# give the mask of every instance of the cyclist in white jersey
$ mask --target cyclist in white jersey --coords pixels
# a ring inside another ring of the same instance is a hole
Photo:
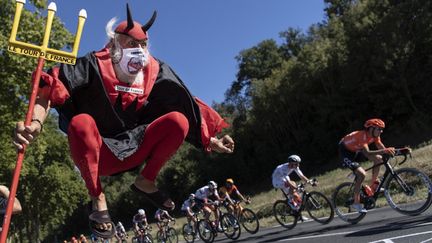
[[[191,193],[188,198],[189,199],[186,199],[182,205],[181,210],[183,213],[187,218],[188,224],[191,221],[195,223],[197,223],[195,218],[194,217],[197,205],[195,199],[195,194]]]
[[[127,233],[122,223],[121,224],[120,220],[116,226],[116,231],[115,238],[116,238],[118,242],[122,242],[122,239],[125,238],[127,239],[128,237]]]
[[[155,213],[156,224],[158,227],[160,233],[161,231],[161,235],[163,235],[163,238],[166,238],[165,232],[163,230],[163,221],[168,220],[174,221],[174,218],[170,216],[167,210],[164,210],[159,208]]]
[[[294,209],[298,209],[301,203],[301,198],[297,191],[297,183],[290,179],[289,175],[294,172],[304,181],[307,183],[311,182],[302,172],[299,167],[300,161],[301,163],[301,158],[297,155],[292,155],[288,157],[287,163],[282,164],[276,167],[272,175],[272,183],[275,188],[282,189],[287,196],[288,194],[288,198],[294,199],[289,201],[290,206]]]
[[[215,221],[216,225],[220,225],[219,224],[219,218],[218,209],[217,211],[214,204],[218,204],[221,200],[218,193],[217,189],[217,185],[215,181],[210,181],[206,186],[202,187],[196,191],[195,195],[195,199],[198,208],[203,210],[206,220],[208,220],[212,211],[213,211],[215,217]],[[218,226],[218,230],[221,230],[219,226]]]
[[[144,209],[139,209],[137,214],[135,214],[132,221],[133,221],[135,235],[138,236],[139,236],[140,232],[140,229],[143,229],[147,227],[148,225],[148,224],[145,211]]]

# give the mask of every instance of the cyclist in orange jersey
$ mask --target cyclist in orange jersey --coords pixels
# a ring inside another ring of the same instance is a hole
[[[219,194],[222,200],[224,200],[224,205],[227,209],[230,212],[234,212],[234,207],[235,203],[238,201],[244,201],[247,205],[251,201],[247,199],[241,194],[236,185],[234,185],[234,181],[232,178],[228,178],[225,182],[225,186],[222,186],[219,190]],[[237,214],[240,212],[235,212]],[[241,210],[241,206],[239,209]]]
[[[395,151],[395,147],[388,147],[387,149],[381,141],[380,136],[386,124],[380,119],[374,118],[366,121],[364,125],[364,130],[355,131],[343,137],[339,143],[339,153],[343,168],[344,167],[350,168],[357,177],[354,190],[354,202],[353,206],[358,212],[365,213],[367,212],[360,203],[360,189],[366,175],[366,171],[357,163],[369,160],[376,165],[382,162],[382,154],[387,154],[394,155]],[[376,191],[377,179],[379,174],[380,166],[378,166],[373,168],[371,186],[372,190]],[[377,150],[370,150],[369,145],[373,143],[377,146]]]

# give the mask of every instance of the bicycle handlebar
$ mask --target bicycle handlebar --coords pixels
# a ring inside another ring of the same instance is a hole
[[[297,189],[299,192],[303,192],[305,191],[305,187],[307,184],[311,184],[312,186],[316,186],[318,182],[316,178],[314,178],[305,183],[302,181],[297,185]]]
[[[399,165],[405,163],[408,158],[409,155],[411,159],[412,157],[411,151],[412,152],[411,148],[407,147],[402,147],[404,148],[396,148],[395,150],[395,154],[392,156],[388,154],[384,154],[383,157],[383,163],[386,163],[390,158],[398,156],[402,156],[405,158],[400,162],[397,164]]]
[[[411,148],[407,147],[402,147],[404,148],[397,148],[395,149],[395,153],[393,156],[389,154],[383,154],[382,156],[383,162],[376,164],[364,170],[367,171],[368,171],[374,168],[382,165],[388,163],[389,159],[397,156],[403,156],[404,158],[402,161],[397,164],[400,165],[404,163],[405,163],[408,158],[409,155],[411,159],[412,157],[411,152],[412,152]]]

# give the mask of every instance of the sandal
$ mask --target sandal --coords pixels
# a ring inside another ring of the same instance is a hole
[[[132,191],[137,192],[143,196],[144,196],[144,198],[150,202],[156,207],[161,209],[170,211],[174,210],[175,206],[171,207],[172,208],[164,206],[164,203],[168,200],[170,200],[170,198],[164,193],[158,190],[158,191],[150,193],[147,193],[141,190],[133,184],[131,184],[130,187]]]
[[[92,233],[98,237],[100,237],[106,239],[112,238],[115,234],[115,226],[111,219],[109,214],[107,210],[100,211],[92,210],[92,204],[90,201],[89,206],[90,210],[89,219],[89,225]],[[110,224],[112,229],[108,230],[100,229],[100,225],[105,224]]]

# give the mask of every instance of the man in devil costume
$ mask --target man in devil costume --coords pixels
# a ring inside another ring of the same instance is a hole
[[[29,144],[41,131],[50,107],[55,107],[59,114],[59,126],[68,136],[72,159],[80,171],[92,200],[89,219],[92,232],[100,237],[109,238],[114,235],[115,229],[109,215],[106,201],[99,177],[111,175],[136,168],[146,162],[145,166],[130,188],[141,194],[159,208],[170,210],[174,209],[174,202],[156,187],[155,180],[161,168],[185,140],[208,152],[232,153],[234,149],[234,141],[227,135],[217,139],[216,135],[227,125],[216,112],[197,98],[192,96],[184,84],[168,65],[150,55],[148,48],[148,30],[156,19],[156,11],[144,26],[134,21],[127,5],[127,21],[123,21],[113,30],[115,19],[109,22],[106,29],[110,40],[106,47],[97,52],[92,52],[78,59],[75,65],[62,64],[43,73],[40,87],[31,125],[26,127],[21,121],[16,124],[14,143],[17,149],[22,149],[22,144]]]

